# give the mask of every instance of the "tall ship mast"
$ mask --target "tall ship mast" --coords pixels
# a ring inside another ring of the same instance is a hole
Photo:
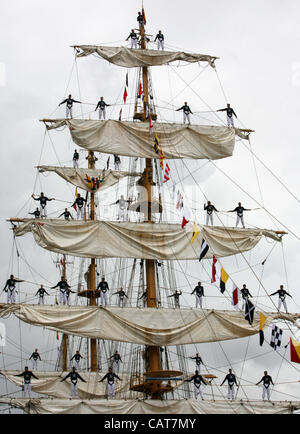
[[[281,323],[297,329],[300,314],[259,309],[247,299],[245,306],[226,309],[180,307],[178,300],[182,292],[177,290],[182,275],[188,280],[189,273],[181,267],[177,274],[173,263],[183,261],[194,264],[197,270],[207,261],[216,275],[216,263],[220,268],[220,296],[228,299],[229,290],[224,288],[229,277],[223,266],[223,258],[243,257],[265,239],[274,246],[282,243],[287,228],[272,229],[225,226],[222,222],[218,225],[202,225],[182,206],[183,192],[177,191],[181,223],[168,222],[168,203],[164,195],[164,174],[167,183],[171,161],[202,160],[213,161],[232,157],[237,140],[249,141],[251,129],[228,126],[173,123],[160,121],[153,93],[151,68],[177,63],[206,65],[214,70],[217,57],[212,55],[148,48],[151,35],[146,34],[146,22],[143,9],[143,19],[137,32],[140,46],[136,48],[89,45],[73,45],[77,60],[92,56],[126,69],[126,96],[129,69],[137,69],[133,120],[122,120],[122,109],[118,120],[69,117],[42,119],[47,133],[68,131],[74,144],[86,155],[87,168],[38,165],[38,173],[54,173],[71,185],[82,192],[85,204],[84,219],[63,219],[37,216],[33,218],[9,218],[15,240],[30,233],[39,249],[61,257],[60,276],[63,282],[71,279],[67,266],[69,258],[80,261],[78,281],[69,287],[77,286],[76,297],[77,304],[34,304],[23,302],[0,304],[0,316],[5,319],[13,316],[21,322],[62,335],[56,372],[37,371],[31,386],[37,397],[0,398],[0,404],[18,408],[30,413],[73,413],[75,405],[79,412],[98,413],[122,412],[143,413],[260,413],[288,413],[300,410],[300,402],[296,400],[263,402],[247,398],[244,387],[239,385],[237,392],[243,392],[246,398],[231,400],[223,396],[215,400],[214,389],[218,377],[211,365],[200,375],[208,391],[204,403],[195,397],[188,382],[195,372],[189,369],[187,361],[193,356],[190,346],[205,345],[263,335],[263,329]],[[127,182],[128,210],[118,221],[99,217],[99,210],[115,205],[121,201],[103,205],[99,194],[110,188],[117,188],[122,181]],[[85,346],[86,369],[79,370],[84,382],[78,384],[79,396],[70,402],[66,383],[62,381],[70,370],[71,349]],[[103,380],[116,348],[126,353],[126,369],[117,375],[115,401],[106,400],[107,390]],[[109,268],[116,292],[110,296],[110,302],[124,285],[127,293],[118,306],[102,303],[101,280],[106,280]],[[108,160],[104,168],[97,168],[97,156],[103,156],[127,158],[127,170],[110,170]],[[23,384],[19,372],[2,369],[1,375],[18,387]],[[241,292],[236,285],[234,295],[241,300]]]

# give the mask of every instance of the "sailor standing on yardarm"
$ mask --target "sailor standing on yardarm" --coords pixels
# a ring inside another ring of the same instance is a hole
[[[87,382],[81,377],[79,373],[76,372],[76,368],[74,366],[72,370],[66,377],[64,377],[61,381],[61,382],[65,381],[68,378],[70,378],[71,383],[71,387],[70,392],[71,397],[73,396],[77,396],[78,398],[78,392],[77,387],[78,379],[85,383]]]
[[[115,395],[114,382],[116,377],[119,381],[123,381],[119,378],[119,376],[114,373],[112,368],[109,368],[109,369],[108,373],[98,382],[103,382],[106,378],[107,380],[107,397],[108,399],[110,394],[113,398]]]
[[[131,47],[132,48],[133,48],[137,49],[138,47],[137,48],[138,37],[133,28],[131,31],[131,32],[127,38],[126,40],[127,42],[130,37]]]
[[[278,294],[279,298],[278,305],[278,310],[280,311],[281,305],[282,303],[285,309],[286,313],[288,313],[287,305],[285,300],[287,295],[288,296],[292,298],[292,297],[288,292],[283,289],[283,285],[280,285],[280,289],[277,291],[269,295],[272,296]]]
[[[237,119],[237,116],[234,110],[230,107],[230,103],[229,105],[228,103],[226,108],[217,110],[218,112],[225,111],[226,111],[227,115],[227,121],[228,127],[234,127],[233,114]]]
[[[213,206],[209,200],[207,203],[207,204],[208,205],[204,204],[204,209],[206,212],[206,225],[210,225],[209,224],[210,221],[212,226],[213,226],[213,211],[218,212],[214,205]]]
[[[109,358],[112,359],[113,359],[113,371],[114,371],[118,373],[119,372],[120,362],[123,363],[123,362],[119,353],[117,352],[119,351],[115,351],[115,353]]]
[[[185,102],[183,106],[175,111],[178,111],[183,110],[183,119],[184,125],[186,122],[187,121],[190,126],[190,114],[193,114],[190,108],[187,104],[187,102]]]
[[[199,352],[198,354],[197,352],[195,357],[191,357],[192,360],[195,360],[196,366],[196,372],[197,370],[200,374],[200,368],[201,364],[203,364],[202,358],[199,356]]]
[[[67,120],[70,116],[71,120],[73,116],[73,104],[76,103],[80,103],[81,105],[81,102],[73,99],[71,93],[67,98],[60,103],[59,106],[66,103],[66,116]]]
[[[236,376],[232,373],[232,369],[229,369],[229,374],[227,374],[225,378],[221,384],[221,387],[227,380],[228,384],[228,399],[234,400],[235,398],[235,385],[237,386]]]
[[[202,308],[202,299],[204,295],[204,289],[200,282],[198,282],[198,284],[194,289],[191,294],[192,296],[195,292],[196,298],[196,308],[197,308],[199,304],[199,307]]]
[[[30,212],[27,214],[34,215],[36,219],[40,217],[41,214],[39,209],[37,207],[36,210],[34,212]]]
[[[227,212],[236,212],[237,215],[236,226],[237,227],[240,221],[242,225],[244,229],[245,227],[243,213],[245,211],[251,211],[250,209],[246,209],[242,206],[241,202],[239,202],[237,207],[234,209]]]
[[[49,198],[45,196],[43,192],[41,192],[40,196],[36,198],[34,194],[32,194],[32,198],[35,200],[40,202],[40,213],[41,217],[47,217],[47,202],[54,200],[56,199],[54,198]]]
[[[270,389],[271,383],[274,387],[274,384],[272,378],[268,373],[267,371],[264,371],[264,375],[262,378],[256,385],[258,385],[262,382],[263,382],[263,386],[262,399],[264,400],[266,395],[267,395],[267,399],[270,400]]]
[[[195,373],[196,374],[189,379],[185,380],[185,382],[192,382],[193,380],[194,386],[195,399],[197,399],[198,395],[200,395],[201,399],[204,400],[203,395],[201,389],[201,384],[202,382],[205,386],[206,384],[206,383],[203,378],[199,373],[196,369]]]
[[[80,196],[82,195],[78,194],[72,206],[75,207],[76,205],[77,213],[77,220],[85,218],[84,217],[84,204],[88,201],[84,198]]]
[[[104,121],[106,118],[106,111],[105,107],[111,106],[105,102],[103,98],[104,97],[101,97],[97,104],[95,111],[99,108],[99,119],[100,121],[103,117]]]
[[[31,355],[29,359],[30,361],[32,358],[32,368],[33,370],[37,370],[38,362],[39,359],[41,362],[41,358],[38,352],[38,349],[35,349],[35,350]]]
[[[4,288],[3,291],[7,292],[7,303],[16,303],[16,283],[24,282],[24,280],[16,279],[15,280],[14,275],[10,275],[10,278],[7,280]]]
[[[242,309],[244,309],[246,303],[250,296],[252,299],[252,295],[251,295],[249,290],[246,286],[246,284],[243,284],[243,288],[241,289],[242,299],[243,297],[243,302]]]
[[[44,298],[45,294],[49,295],[49,294],[45,289],[42,284],[41,286],[38,290],[35,295],[39,295],[38,305],[39,304],[40,306],[40,304],[44,305]]]
[[[101,306],[105,305],[106,307],[108,303],[108,299],[107,296],[108,296],[107,292],[109,289],[108,283],[105,281],[105,277],[103,277],[101,281],[98,285],[96,289],[100,291],[100,300]]]
[[[78,370],[80,370],[80,359],[84,359],[83,358],[78,350],[77,350],[75,354],[70,360],[72,361],[74,359],[75,366],[74,367]]]
[[[157,48],[159,51],[160,47],[163,51],[164,49],[164,36],[161,31],[162,30],[159,30],[154,40],[155,43],[157,39]]]
[[[38,379],[38,377],[37,377],[30,371],[29,370],[27,366],[25,366],[25,371],[20,374],[15,375],[15,376],[24,378],[24,394],[25,398],[27,394],[28,397],[31,397],[31,379],[32,377],[36,379]]]
[[[171,295],[168,296],[168,298],[170,297],[174,297],[174,300],[175,308],[180,308],[179,298],[182,294],[182,291],[175,290],[175,293]]]
[[[65,208],[65,211],[57,217],[59,218],[63,216],[64,216],[64,217],[66,221],[70,221],[71,218],[73,220],[72,214],[69,212],[67,208]]]
[[[73,157],[72,161],[73,159],[73,168],[78,168],[79,166],[79,154],[76,148],[74,151]]]
[[[120,288],[120,290],[112,294],[114,295],[118,295],[119,297],[118,303],[119,307],[124,307],[125,298],[124,298],[125,296],[128,300],[128,297],[123,289],[124,288]]]
[[[67,297],[66,294],[66,290],[69,288],[71,288],[65,279],[62,277],[61,281],[60,281],[53,287],[50,289],[54,289],[58,287],[59,287],[60,292],[59,297],[59,303],[64,305],[68,303]]]

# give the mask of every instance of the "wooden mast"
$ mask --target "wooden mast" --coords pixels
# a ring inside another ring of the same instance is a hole
[[[157,300],[155,274],[155,261],[147,259],[145,262],[146,266],[146,280],[147,308],[157,308]],[[144,186],[147,192],[148,208],[148,213],[145,220],[153,224],[151,207],[152,205],[152,197],[153,175],[152,160],[148,157],[146,160],[146,166],[144,174]],[[143,114],[143,121],[145,122],[148,116],[150,116],[149,98],[148,73],[148,69],[145,65],[142,69],[143,88],[144,98],[143,105],[144,109]],[[156,372],[161,371],[160,347],[154,346],[149,346],[149,372]],[[162,394],[160,390],[160,381],[154,381],[149,384],[150,388],[150,395],[152,399],[160,399]],[[140,26],[141,45],[141,49],[146,49],[146,39],[144,26]]]
[[[67,371],[68,369],[68,336],[67,334],[63,334],[62,340],[63,358],[63,371]],[[63,280],[66,280],[66,256],[64,253],[63,257],[62,272],[62,276]]]

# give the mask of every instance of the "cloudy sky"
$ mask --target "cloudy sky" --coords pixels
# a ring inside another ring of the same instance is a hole
[[[198,197],[187,197],[186,201],[194,210],[200,223],[203,219],[202,206],[207,197],[221,210],[233,209],[239,200],[248,208],[262,208],[246,215],[247,225],[283,229],[289,233],[284,239],[283,247],[275,247],[265,265],[238,275],[238,284],[246,283],[262,306],[275,309],[266,294],[277,290],[282,283],[294,297],[288,303],[291,311],[299,313],[298,274],[300,225],[299,220],[299,180],[298,176],[300,91],[299,19],[300,5],[296,0],[239,1],[235,0],[205,2],[201,0],[178,1],[144,0],[147,22],[147,33],[154,36],[160,28],[164,34],[167,49],[180,49],[218,56],[216,72],[208,67],[193,65],[178,68],[174,66],[152,69],[154,93],[158,112],[163,120],[181,122],[181,114],[173,112],[187,100],[195,114],[192,119],[193,123],[225,124],[225,116],[212,113],[230,101],[238,116],[237,125],[255,130],[251,137],[252,155],[247,144],[238,140],[233,157],[197,169],[206,162],[174,163],[173,171],[177,173],[176,181],[185,178],[185,189],[197,186]],[[59,276],[53,261],[57,258],[42,253],[29,239],[17,241],[32,269],[22,259],[18,261],[7,217],[16,216],[24,217],[37,206],[29,197],[42,191],[60,200],[48,207],[54,216],[73,199],[73,190],[53,177],[37,176],[35,166],[40,163],[68,165],[74,149],[67,134],[54,133],[48,136],[39,120],[45,117],[63,117],[64,109],[57,106],[68,93],[85,103],[75,108],[76,114],[96,118],[93,110],[101,94],[113,105],[108,111],[109,117],[117,119],[119,113],[126,71],[94,58],[80,59],[74,64],[74,53],[70,46],[76,44],[100,44],[123,45],[131,29],[136,26],[136,16],[142,2],[134,0],[113,0],[106,2],[99,0],[68,0],[47,2],[35,0],[15,1],[1,5],[1,25],[0,84],[2,169],[1,174],[1,277],[4,284],[9,274],[19,275],[29,282],[56,283]],[[265,368],[278,380],[276,399],[300,399],[299,385],[291,383],[300,379],[298,366],[289,364],[289,352],[282,349],[278,355],[258,346],[256,338],[241,342],[239,347],[226,343],[222,349],[233,356],[236,371],[251,382],[259,381]],[[29,337],[35,336],[37,346],[46,354],[48,346],[56,347],[54,337],[9,319],[6,324],[10,343],[4,349],[2,368],[19,369],[22,364],[19,359],[21,340],[23,360],[33,350]],[[218,347],[204,346],[198,348],[211,366],[219,366],[226,373],[228,364]],[[260,263],[274,247],[264,241],[262,247],[247,257],[251,264]],[[241,258],[224,260],[227,270],[236,272],[247,267]],[[136,78],[134,71],[129,71],[130,87],[129,102],[133,103],[133,90]],[[232,215],[221,214],[222,223],[233,225]],[[195,263],[189,285],[193,286],[198,276]],[[206,307],[215,307],[216,299],[207,297]],[[34,293],[36,287],[25,287],[23,295]],[[218,300],[222,309],[230,308],[227,300]],[[252,388],[248,395],[259,397],[259,389]],[[287,329],[284,342],[288,341],[291,332]],[[211,288],[210,295],[217,296],[217,289]],[[185,306],[193,302],[185,295]],[[246,354],[249,359],[246,365],[241,362]],[[261,285],[256,276],[264,276]],[[202,269],[202,280],[208,280]],[[107,204],[111,201],[106,197],[102,200]],[[1,302],[6,300],[2,293]],[[81,153],[83,164],[85,155]]]

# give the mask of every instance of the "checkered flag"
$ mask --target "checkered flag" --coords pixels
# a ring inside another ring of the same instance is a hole
[[[280,347],[282,338],[282,333],[283,333],[282,329],[278,328],[277,326],[273,325],[272,330],[271,341],[270,346],[274,348],[275,352]]]

